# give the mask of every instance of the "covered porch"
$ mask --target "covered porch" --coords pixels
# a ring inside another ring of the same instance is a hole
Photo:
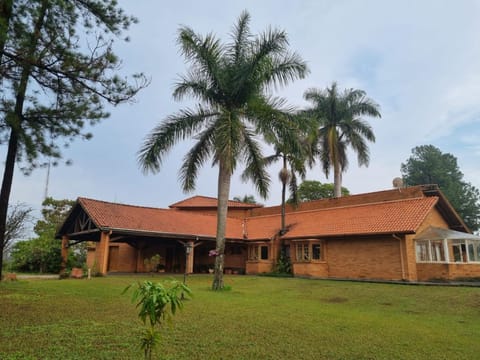
[[[183,211],[151,208],[111,203],[91,199],[79,198],[76,204],[59,230],[56,237],[62,240],[62,268],[65,269],[69,246],[76,243],[88,242],[87,266],[94,273],[105,275],[110,272],[157,272],[182,273],[206,272],[212,268],[216,258],[209,256],[209,251],[216,248],[215,237],[216,217]],[[240,219],[228,219],[228,227],[225,252],[225,272],[244,273],[247,250],[242,234],[242,228]]]

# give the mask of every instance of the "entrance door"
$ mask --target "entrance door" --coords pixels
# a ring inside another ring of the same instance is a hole
[[[119,260],[119,247],[117,246],[111,246],[109,247],[108,266],[107,271],[118,271],[119,269],[118,258]]]

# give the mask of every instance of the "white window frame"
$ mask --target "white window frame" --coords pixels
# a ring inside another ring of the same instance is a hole
[[[248,246],[248,261],[266,261],[270,259],[270,248],[269,244],[265,243],[260,243],[262,244],[252,244]],[[266,259],[262,259],[262,247],[266,247],[267,249],[267,257]]]
[[[295,241],[295,262],[299,263],[316,262],[324,262],[325,258],[324,241],[316,239],[314,240],[301,240]],[[313,248],[316,244],[320,246],[320,259],[313,259]]]

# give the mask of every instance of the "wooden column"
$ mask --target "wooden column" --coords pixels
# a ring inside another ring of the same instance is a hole
[[[96,249],[97,253],[98,272],[103,275],[106,275],[108,270],[109,245],[110,239],[110,232],[102,232],[101,234],[100,241]]]
[[[61,245],[61,259],[62,257],[61,265],[60,274],[64,274],[65,273],[68,257],[68,252],[69,238],[67,235],[63,235],[65,236],[62,236]]]
[[[193,273],[194,257],[194,241],[188,241],[186,244],[186,246],[190,248],[189,252],[190,253],[186,254],[186,271],[184,271],[188,274],[192,274]]]

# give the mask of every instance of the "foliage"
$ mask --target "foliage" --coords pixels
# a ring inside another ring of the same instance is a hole
[[[226,281],[233,286],[233,290],[218,294],[210,290],[211,275],[197,275],[189,278],[189,285],[195,296],[174,319],[175,326],[162,334],[162,340],[153,354],[167,360],[202,359],[412,359],[478,359],[480,324],[478,320],[479,289],[474,287],[430,286],[417,286],[358,282],[246,276],[226,276]],[[4,360],[23,359],[104,359],[127,360],[143,358],[138,346],[139,337],[132,336],[132,330],[142,328],[128,296],[119,294],[129,283],[151,279],[148,275],[141,277],[136,275],[95,278],[90,281],[61,280],[31,280],[0,284],[0,297],[2,305],[0,358]],[[157,276],[159,281],[166,276]]]
[[[375,137],[371,127],[361,116],[381,117],[378,104],[366,97],[365,91],[354,89],[346,89],[340,94],[335,82],[324,90],[320,90],[313,88],[305,91],[304,98],[312,103],[312,107],[305,110],[304,114],[316,120],[318,124],[318,130],[311,140],[316,144],[316,153],[325,174],[328,178],[331,167],[334,171],[334,197],[341,197],[342,173],[346,171],[348,164],[347,151],[350,146],[357,155],[358,162],[360,166],[369,164],[369,151],[366,141],[375,142]]]
[[[14,244],[11,254],[12,258],[12,267],[19,271],[49,273],[56,273],[60,270],[61,260],[61,242],[55,238],[56,231],[69,212],[75,201],[63,199],[59,201],[49,197],[42,202],[42,219],[38,220],[34,228],[37,237],[26,241],[21,241]],[[86,259],[86,247],[85,243],[80,243],[70,248],[67,264],[68,267],[81,267]]]
[[[312,180],[305,180],[299,185],[297,193],[298,193],[298,198],[300,202],[310,201],[314,200],[330,198],[334,197],[334,183],[322,183],[318,181]],[[351,194],[348,189],[342,186],[341,188],[342,196],[347,196]],[[293,203],[292,197],[288,202]]]
[[[156,271],[159,269],[159,266],[161,262],[162,258],[160,254],[155,254],[149,258],[145,258],[144,260],[144,264],[146,268],[147,271],[155,272]]]
[[[286,209],[286,190],[288,185],[292,200],[298,204],[297,191],[297,177],[305,178],[306,174],[306,163],[309,162],[308,153],[308,148],[304,139],[309,131],[313,131],[312,122],[307,118],[293,115],[290,119],[290,131],[287,133],[278,133],[273,129],[265,133],[264,137],[267,143],[273,146],[275,153],[262,159],[268,167],[278,161],[281,161],[282,165],[278,175],[282,186],[281,195],[281,221],[280,234],[286,233],[286,223],[285,219]],[[255,170],[248,166],[242,174],[243,180],[255,178]]]
[[[0,113],[0,144],[7,146],[2,185],[0,193],[0,247],[3,243],[10,195],[16,162],[26,175],[46,163],[46,159],[55,159],[54,164],[62,157],[61,146],[67,146],[76,138],[90,139],[92,135],[83,129],[96,124],[110,115],[104,109],[105,102],[115,105],[131,100],[138,91],[148,83],[141,74],[134,75],[134,85],[117,74],[120,69],[120,61],[113,51],[113,43],[136,19],[126,15],[119,7],[116,0],[4,0],[0,2]]]
[[[401,164],[401,171],[405,185],[410,186],[414,185],[433,184],[437,184],[441,190],[470,229],[474,231],[480,229],[480,193],[478,189],[464,180],[464,176],[458,166],[456,157],[448,153],[442,153],[441,150],[432,145],[422,145],[412,149],[412,154],[406,162]]]
[[[280,250],[279,255],[275,268],[275,273],[280,274],[293,274],[291,260],[286,251],[285,245],[284,247],[283,245]]]
[[[257,201],[256,201],[254,196],[250,194],[247,194],[242,197],[238,196],[235,196],[232,200],[244,203],[253,204],[257,204]]]
[[[9,252],[11,246],[14,240],[18,240],[26,235],[28,225],[32,220],[31,214],[33,209],[21,203],[17,203],[9,205],[9,209],[4,237],[3,242],[4,255]]]
[[[154,283],[150,281],[137,282],[132,295],[132,302],[136,302],[136,306],[139,310],[138,316],[145,325],[149,325],[145,330],[144,334],[141,341],[141,347],[144,351],[145,359],[152,359],[152,351],[158,343],[160,339],[160,335],[156,327],[161,325],[166,321],[171,321],[171,317],[176,313],[177,309],[183,309],[184,294],[191,295],[191,291],[186,285],[176,281],[171,281],[170,284]],[[124,290],[124,293],[129,290],[132,284]]]
[[[168,117],[149,133],[139,151],[139,162],[144,171],[158,172],[166,155],[177,142],[193,136],[195,143],[185,157],[179,175],[184,191],[193,191],[199,168],[212,158],[212,165],[218,165],[218,192],[216,248],[220,255],[216,257],[215,273],[212,288],[216,290],[223,288],[223,276],[226,223],[231,177],[240,161],[256,175],[251,177],[261,197],[267,196],[269,182],[258,136],[273,131],[280,134],[288,134],[291,129],[288,115],[292,109],[286,108],[284,100],[272,97],[268,91],[273,87],[284,85],[298,78],[303,78],[307,72],[306,64],[297,54],[288,52],[288,40],[285,32],[272,28],[254,37],[249,29],[250,15],[243,11],[233,29],[230,42],[223,44],[212,33],[205,36],[197,34],[189,27],[180,27],[178,38],[180,50],[190,65],[186,75],[181,76],[174,89],[174,98],[179,100],[189,96],[199,101],[195,109],[185,109]]]

